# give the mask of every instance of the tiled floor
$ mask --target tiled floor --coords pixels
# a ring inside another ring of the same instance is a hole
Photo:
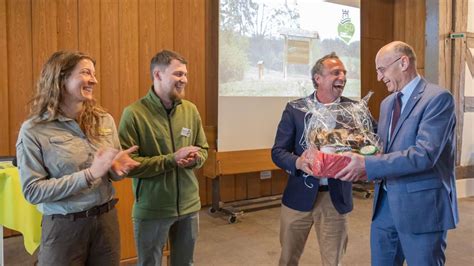
[[[268,209],[255,212],[247,213],[234,224],[228,224],[226,217],[213,218],[207,214],[207,208],[201,211],[200,220],[200,234],[195,255],[195,265],[277,265],[280,249],[278,237],[279,233],[279,208]],[[447,259],[446,265],[460,266],[474,265],[474,197],[459,199],[460,215],[461,221],[457,229],[449,231],[448,236]],[[369,231],[372,201],[355,197],[355,209],[349,216],[349,242],[344,260],[344,265],[370,265]],[[32,265],[35,258],[29,255],[23,250],[21,237],[5,239],[5,249],[6,265]],[[304,253],[300,261],[300,265],[321,265],[316,237],[313,231],[309,237]]]

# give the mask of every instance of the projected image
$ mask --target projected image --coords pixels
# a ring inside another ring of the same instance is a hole
[[[219,61],[219,96],[270,96],[301,97],[309,95],[314,89],[310,75],[311,68],[317,59],[333,51],[337,53],[345,65],[348,72],[347,76],[348,80],[345,88],[344,95],[352,98],[360,98],[360,12],[358,1],[278,0],[220,0]]]

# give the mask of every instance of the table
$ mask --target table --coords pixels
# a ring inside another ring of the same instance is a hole
[[[22,233],[24,238],[24,246],[28,253],[33,254],[40,244],[41,236],[41,224],[42,214],[37,210],[35,206],[26,201],[21,191],[21,187],[18,169],[9,162],[0,162],[0,228],[1,232],[0,245],[0,265],[3,264],[3,226]]]
[[[212,182],[212,202],[209,211],[212,214],[219,212],[229,215],[228,222],[232,224],[237,221],[237,216],[243,214],[243,211],[252,211],[259,210],[270,207],[277,207],[281,206],[281,195],[262,197],[255,199],[243,200],[229,204],[225,204],[220,201],[220,177],[224,175],[230,175],[266,171],[270,171],[279,169],[273,162],[271,158],[271,149],[265,149],[237,151],[219,152],[215,149],[208,149],[208,158],[203,168],[203,172],[205,177],[211,178]]]

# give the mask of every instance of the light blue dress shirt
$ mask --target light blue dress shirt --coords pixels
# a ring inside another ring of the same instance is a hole
[[[409,82],[400,92],[403,93],[402,98],[401,96],[402,103],[400,115],[401,117],[402,115],[406,105],[412,94],[414,90],[418,84],[421,79],[420,76],[417,76]],[[391,138],[391,127],[388,132],[389,132],[389,141]],[[392,112],[392,116],[391,121],[393,117],[393,110]],[[392,124],[390,120],[390,125]]]

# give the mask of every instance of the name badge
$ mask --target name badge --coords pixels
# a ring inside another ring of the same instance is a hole
[[[191,133],[191,130],[189,128],[185,128],[183,127],[181,131],[181,136],[188,137],[190,137]]]
[[[110,135],[112,133],[112,129],[110,128],[99,128],[99,135],[103,136]]]

